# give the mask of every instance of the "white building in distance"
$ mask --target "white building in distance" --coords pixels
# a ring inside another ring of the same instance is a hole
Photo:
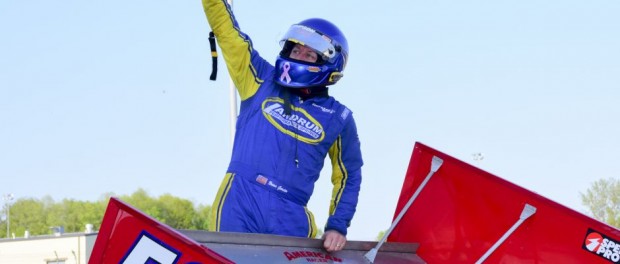
[[[13,264],[87,264],[91,254],[97,236],[97,232],[87,232],[81,233],[62,233],[58,232],[53,235],[39,236],[29,237],[27,234],[24,238],[0,239],[0,263]]]

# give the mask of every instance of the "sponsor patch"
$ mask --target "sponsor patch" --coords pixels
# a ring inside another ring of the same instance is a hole
[[[264,117],[275,127],[280,131],[303,142],[312,144],[320,142],[324,139],[325,135],[324,129],[318,121],[302,108],[294,107],[293,111],[289,115],[285,114],[283,103],[283,100],[279,98],[267,98],[262,104],[262,109]]]
[[[321,68],[314,66],[308,66],[307,69],[309,72],[317,73],[315,72],[320,72],[321,70]]]
[[[582,248],[598,256],[607,260],[612,263],[620,263],[620,243],[592,229],[588,229],[583,243]]]

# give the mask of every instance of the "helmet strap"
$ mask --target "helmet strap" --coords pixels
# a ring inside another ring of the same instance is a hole
[[[212,71],[210,76],[210,80],[214,81],[216,80],[217,72],[217,64],[218,66],[217,57],[218,57],[216,47],[216,41],[215,36],[213,31],[212,30],[209,34],[209,40],[211,53],[212,59]]]
[[[284,114],[288,116],[289,115],[291,115],[292,110],[292,106],[290,98],[290,89],[280,86],[281,87],[284,103]]]

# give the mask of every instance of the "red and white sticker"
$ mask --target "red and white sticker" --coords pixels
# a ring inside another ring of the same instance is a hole
[[[590,228],[586,234],[582,247],[582,248],[607,260],[613,263],[620,263],[620,243]]]

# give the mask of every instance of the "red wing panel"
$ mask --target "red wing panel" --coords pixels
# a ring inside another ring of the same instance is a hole
[[[429,174],[433,155],[444,160],[440,168],[432,176],[389,237],[390,242],[419,242],[418,255],[429,263],[475,263],[506,233],[518,222],[526,204],[536,207],[536,212],[524,221],[489,255],[484,263],[620,263],[620,230],[600,222],[541,196],[422,144],[416,142],[404,182],[394,218],[400,213],[419,186]]]
[[[88,264],[111,263],[158,263],[162,264],[185,263],[234,263],[167,226],[162,224],[115,198],[111,198],[109,203]]]

